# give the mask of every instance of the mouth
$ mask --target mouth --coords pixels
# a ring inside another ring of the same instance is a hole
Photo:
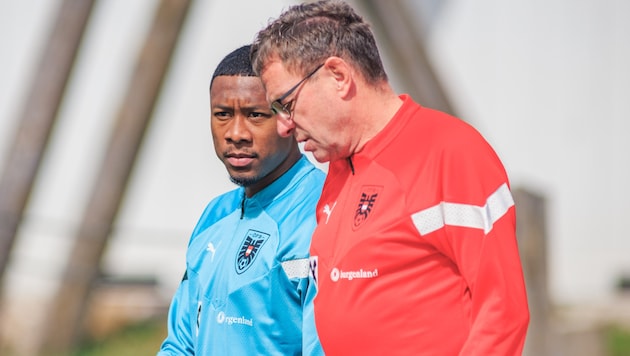
[[[226,160],[231,166],[236,167],[244,167],[250,165],[256,157],[256,154],[238,153],[225,153],[224,156]]]
[[[304,151],[308,151],[311,152],[315,150],[315,149],[311,140],[307,138],[305,138],[303,139],[298,141],[301,145]]]
[[[308,137],[301,135],[297,135],[296,133],[295,137],[297,142],[301,144],[305,144],[308,140],[309,142],[309,137]]]

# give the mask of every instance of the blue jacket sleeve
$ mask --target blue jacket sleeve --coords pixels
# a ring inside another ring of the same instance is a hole
[[[198,310],[197,291],[190,290],[196,288],[194,283],[190,283],[189,277],[193,278],[194,271],[189,273],[188,268],[186,273],[172,299],[168,315],[168,334],[161,346],[158,356],[178,355],[195,355],[195,350],[194,345],[198,328],[197,321]],[[207,228],[217,220],[217,216],[223,216],[229,213],[229,208],[235,204],[227,202],[225,196],[214,199],[206,206],[191,235],[188,245],[189,249],[191,244],[199,233]],[[242,195],[242,193],[230,195],[231,198],[238,200]]]
[[[194,355],[193,339],[192,335],[194,326],[190,324],[191,318],[191,313],[195,313],[195,310],[191,310],[192,307],[189,296],[189,282],[186,274],[173,297],[168,314],[168,334],[161,346],[160,351],[156,354],[159,356],[190,355]]]
[[[314,306],[313,302],[316,292],[316,288],[309,272],[309,277],[305,278],[300,281],[300,289],[303,296],[302,298],[303,318],[302,332],[303,350],[302,354],[312,356],[323,356],[324,353],[317,334],[314,315]]]

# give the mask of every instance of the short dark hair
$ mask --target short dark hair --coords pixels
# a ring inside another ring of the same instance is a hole
[[[218,76],[257,76],[252,67],[252,63],[250,59],[250,55],[251,45],[244,45],[225,56],[217,66],[212,76],[210,87],[212,87],[213,80]]]
[[[271,21],[266,28],[259,31],[252,45],[252,60],[255,71],[259,74],[264,68],[269,60],[277,56],[288,71],[303,75],[312,70],[330,56],[337,56],[354,64],[368,83],[375,84],[388,80],[370,26],[347,2],[336,0],[320,0],[291,6],[276,19]]]

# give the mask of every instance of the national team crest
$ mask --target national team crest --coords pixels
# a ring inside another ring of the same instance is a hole
[[[383,188],[382,186],[363,186],[361,190],[361,194],[358,203],[357,202],[353,223],[353,230],[358,229],[369,217],[373,212],[375,205],[380,194]]]
[[[257,256],[260,249],[268,239],[270,235],[266,233],[249,229],[239,250],[236,260],[236,273],[241,274],[249,268]]]

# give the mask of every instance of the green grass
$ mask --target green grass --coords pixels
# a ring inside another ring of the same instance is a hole
[[[630,328],[626,327],[614,326],[607,330],[606,334],[607,356],[626,356],[630,355]]]
[[[160,318],[128,327],[103,340],[88,342],[80,350],[73,354],[73,356],[134,356],[155,355],[160,347],[161,343],[166,335],[166,320]],[[606,356],[630,356],[630,328],[619,326],[611,326],[605,331]]]
[[[134,356],[155,355],[166,335],[166,321],[163,319],[157,319],[128,327],[103,340],[89,342],[82,346],[79,351],[73,354],[75,356]]]

